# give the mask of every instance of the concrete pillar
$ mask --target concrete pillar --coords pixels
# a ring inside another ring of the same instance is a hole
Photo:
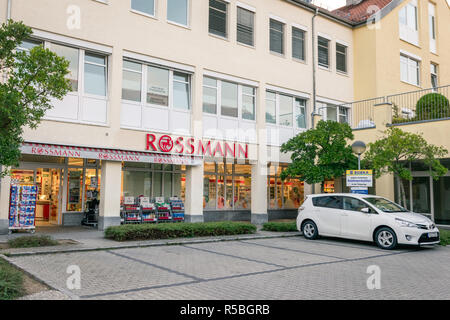
[[[186,170],[185,217],[185,222],[204,222],[203,211],[203,183],[204,169],[203,164],[199,166],[187,166]],[[202,139],[203,135],[203,125],[202,127],[203,115],[202,103],[203,101],[203,67],[197,67],[195,73],[192,77],[193,94],[192,101],[192,135],[197,140]]]
[[[9,222],[9,209],[10,191],[11,176],[6,176],[2,178],[1,177],[0,188],[0,234],[8,234]]]
[[[187,167],[186,171],[186,183],[185,216],[185,222],[204,222],[203,211],[203,163],[201,166],[195,166]]]
[[[120,206],[121,190],[122,170],[122,166],[121,162],[107,161],[102,161],[101,174],[102,182],[101,180],[100,201],[100,208],[98,226],[98,230],[105,230],[107,227],[112,226],[120,225]]]
[[[267,159],[268,155],[267,140],[267,134],[265,120],[265,112],[257,112],[257,127],[258,149],[257,160],[251,163],[251,222],[254,224],[259,225],[268,221],[267,200]],[[265,101],[266,91],[264,85],[260,85],[260,87],[257,91],[257,110],[265,110]]]

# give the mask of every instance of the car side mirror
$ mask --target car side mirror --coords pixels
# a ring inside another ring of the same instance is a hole
[[[366,207],[364,208],[363,208],[360,210],[361,212],[369,214],[371,212],[370,208]]]

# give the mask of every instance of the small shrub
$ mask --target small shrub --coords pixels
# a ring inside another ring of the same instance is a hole
[[[23,281],[23,274],[18,270],[12,266],[6,261],[0,258],[0,300],[11,300],[19,297],[24,294]]]
[[[444,118],[450,116],[450,106],[449,101],[446,97],[441,94],[437,93],[430,93],[425,95],[419,99],[416,105],[416,115],[422,120],[426,120]]]
[[[444,246],[449,245],[450,245],[450,230],[440,229],[440,245]]]
[[[53,246],[58,245],[57,241],[48,236],[22,236],[24,237],[19,237],[8,241],[8,244],[10,248],[27,248],[34,247]]]
[[[106,238],[118,241],[139,240],[154,240],[159,239],[182,238],[209,236],[234,235],[241,234],[251,234],[256,232],[256,227],[252,224],[240,222],[212,222],[208,223],[177,223],[171,224],[167,223],[161,224],[148,224],[126,225],[108,227],[105,231],[105,238]]]
[[[262,230],[266,231],[283,232],[293,232],[298,231],[297,226],[295,220],[294,222],[269,222],[264,224]]]

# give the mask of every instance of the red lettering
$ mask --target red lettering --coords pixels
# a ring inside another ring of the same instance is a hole
[[[223,151],[221,144],[221,142],[217,142],[214,152],[214,156],[216,156],[217,151],[220,150],[220,155],[223,157],[224,156]]]
[[[194,154],[195,150],[195,148],[193,144],[195,142],[194,138],[191,138],[187,140],[187,144],[190,149],[191,150],[186,153],[190,154]]]
[[[178,153],[183,153],[184,151],[184,147],[182,143],[184,139],[182,138],[184,137],[181,137],[177,138],[177,139],[175,143],[180,149],[175,151]]]
[[[211,155],[211,141],[208,141],[206,145],[206,148],[204,148],[204,146],[201,140],[199,140],[199,146],[198,151],[200,155],[200,151],[202,155],[205,155],[205,151],[208,151],[208,154]]]
[[[239,144],[238,149],[239,150],[238,153],[238,157],[240,157],[242,153],[243,154],[245,159],[249,158],[248,157],[248,147],[247,143],[245,146],[245,150],[241,147],[243,146]]]
[[[232,150],[230,146],[227,142],[223,143],[225,144],[225,157],[227,157],[229,151],[232,155],[234,159],[235,157],[235,152],[236,146],[237,145],[233,144],[233,148]]]
[[[156,139],[156,136],[153,134],[147,134],[147,139],[146,150],[150,150],[150,146],[152,147],[153,151],[157,151],[157,149],[154,143]]]

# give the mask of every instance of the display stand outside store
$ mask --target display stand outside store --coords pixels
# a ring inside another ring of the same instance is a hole
[[[9,225],[9,233],[11,233],[15,230],[27,230],[34,234],[35,231],[35,219],[36,209],[37,193],[38,189],[37,185],[31,184],[12,184],[10,191]]]

